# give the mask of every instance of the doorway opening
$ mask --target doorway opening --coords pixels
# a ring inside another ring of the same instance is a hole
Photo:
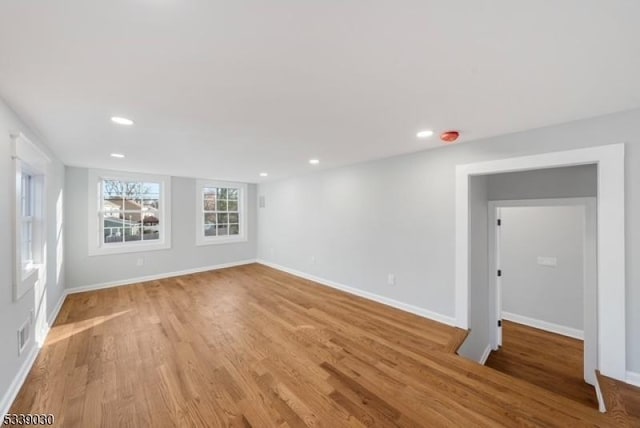
[[[458,327],[471,330],[468,338],[461,349],[467,352],[467,356],[484,363],[491,350],[491,330],[488,323],[490,298],[488,298],[489,280],[488,246],[487,177],[493,174],[520,172],[585,165],[595,165],[597,169],[597,213],[596,217],[597,281],[596,311],[597,333],[595,346],[597,351],[596,367],[602,375],[625,382],[626,378],[626,356],[625,246],[625,144],[610,145],[547,153],[456,166],[456,219],[455,264],[456,272],[455,303],[456,323]],[[606,410],[597,383],[596,390],[601,411]]]
[[[597,290],[596,217],[596,197],[583,198],[566,198],[493,201],[489,202],[489,297],[492,301],[489,319],[492,351],[486,361],[486,365],[572,399],[588,406],[598,408],[598,403],[594,388],[597,363],[597,322],[596,299]],[[573,191],[586,191],[574,186]],[[574,173],[576,179],[583,178]]]

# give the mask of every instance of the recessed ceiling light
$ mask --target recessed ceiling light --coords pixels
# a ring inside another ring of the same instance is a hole
[[[267,177],[268,175],[268,173],[264,172],[263,172],[259,174],[261,177]]]
[[[114,116],[115,117],[111,117],[111,121],[117,124],[128,126],[130,126],[134,124],[133,120],[127,118]]]
[[[125,155],[124,154],[116,153],[111,153],[110,156],[114,158],[125,158]]]
[[[317,159],[310,159],[309,162],[310,164],[315,165],[319,164],[321,162]]]
[[[422,130],[416,134],[416,137],[420,139],[425,139],[430,137],[433,136],[434,132],[431,130]]]

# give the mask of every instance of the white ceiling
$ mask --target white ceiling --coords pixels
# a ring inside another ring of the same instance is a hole
[[[269,179],[439,146],[437,137],[425,142],[414,138],[419,129],[460,129],[464,141],[533,128],[640,106],[640,2],[633,0],[539,0],[526,2],[509,0],[332,1],[268,0],[112,0],[99,2],[83,0],[1,0],[0,5],[0,95],[46,138],[56,153],[66,164],[257,182],[261,171],[269,171]],[[129,129],[109,122],[113,114],[133,118],[137,124]],[[127,154],[123,160],[109,158],[111,151]],[[306,161],[315,156],[322,164],[313,168]]]

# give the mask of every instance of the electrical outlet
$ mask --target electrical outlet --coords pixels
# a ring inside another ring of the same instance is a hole
[[[390,273],[388,276],[387,283],[392,286],[395,285],[396,280],[395,275],[396,274]]]
[[[310,259],[312,264],[315,264],[316,262],[316,258],[315,256],[311,256],[311,258]]]
[[[136,266],[143,266],[144,264],[144,259],[143,257],[139,257],[136,262]]]

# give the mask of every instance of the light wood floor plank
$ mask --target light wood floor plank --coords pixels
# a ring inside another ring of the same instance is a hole
[[[492,352],[485,365],[577,401],[593,408],[599,408],[594,388],[583,380],[583,342],[579,340],[537,329],[505,320],[503,324],[503,346],[497,351]]]
[[[54,413],[60,427],[128,426],[137,427],[243,427],[488,426],[613,426],[616,421],[593,408],[455,355],[467,332],[326,287],[256,264],[116,288],[70,295],[10,412],[15,413]]]

